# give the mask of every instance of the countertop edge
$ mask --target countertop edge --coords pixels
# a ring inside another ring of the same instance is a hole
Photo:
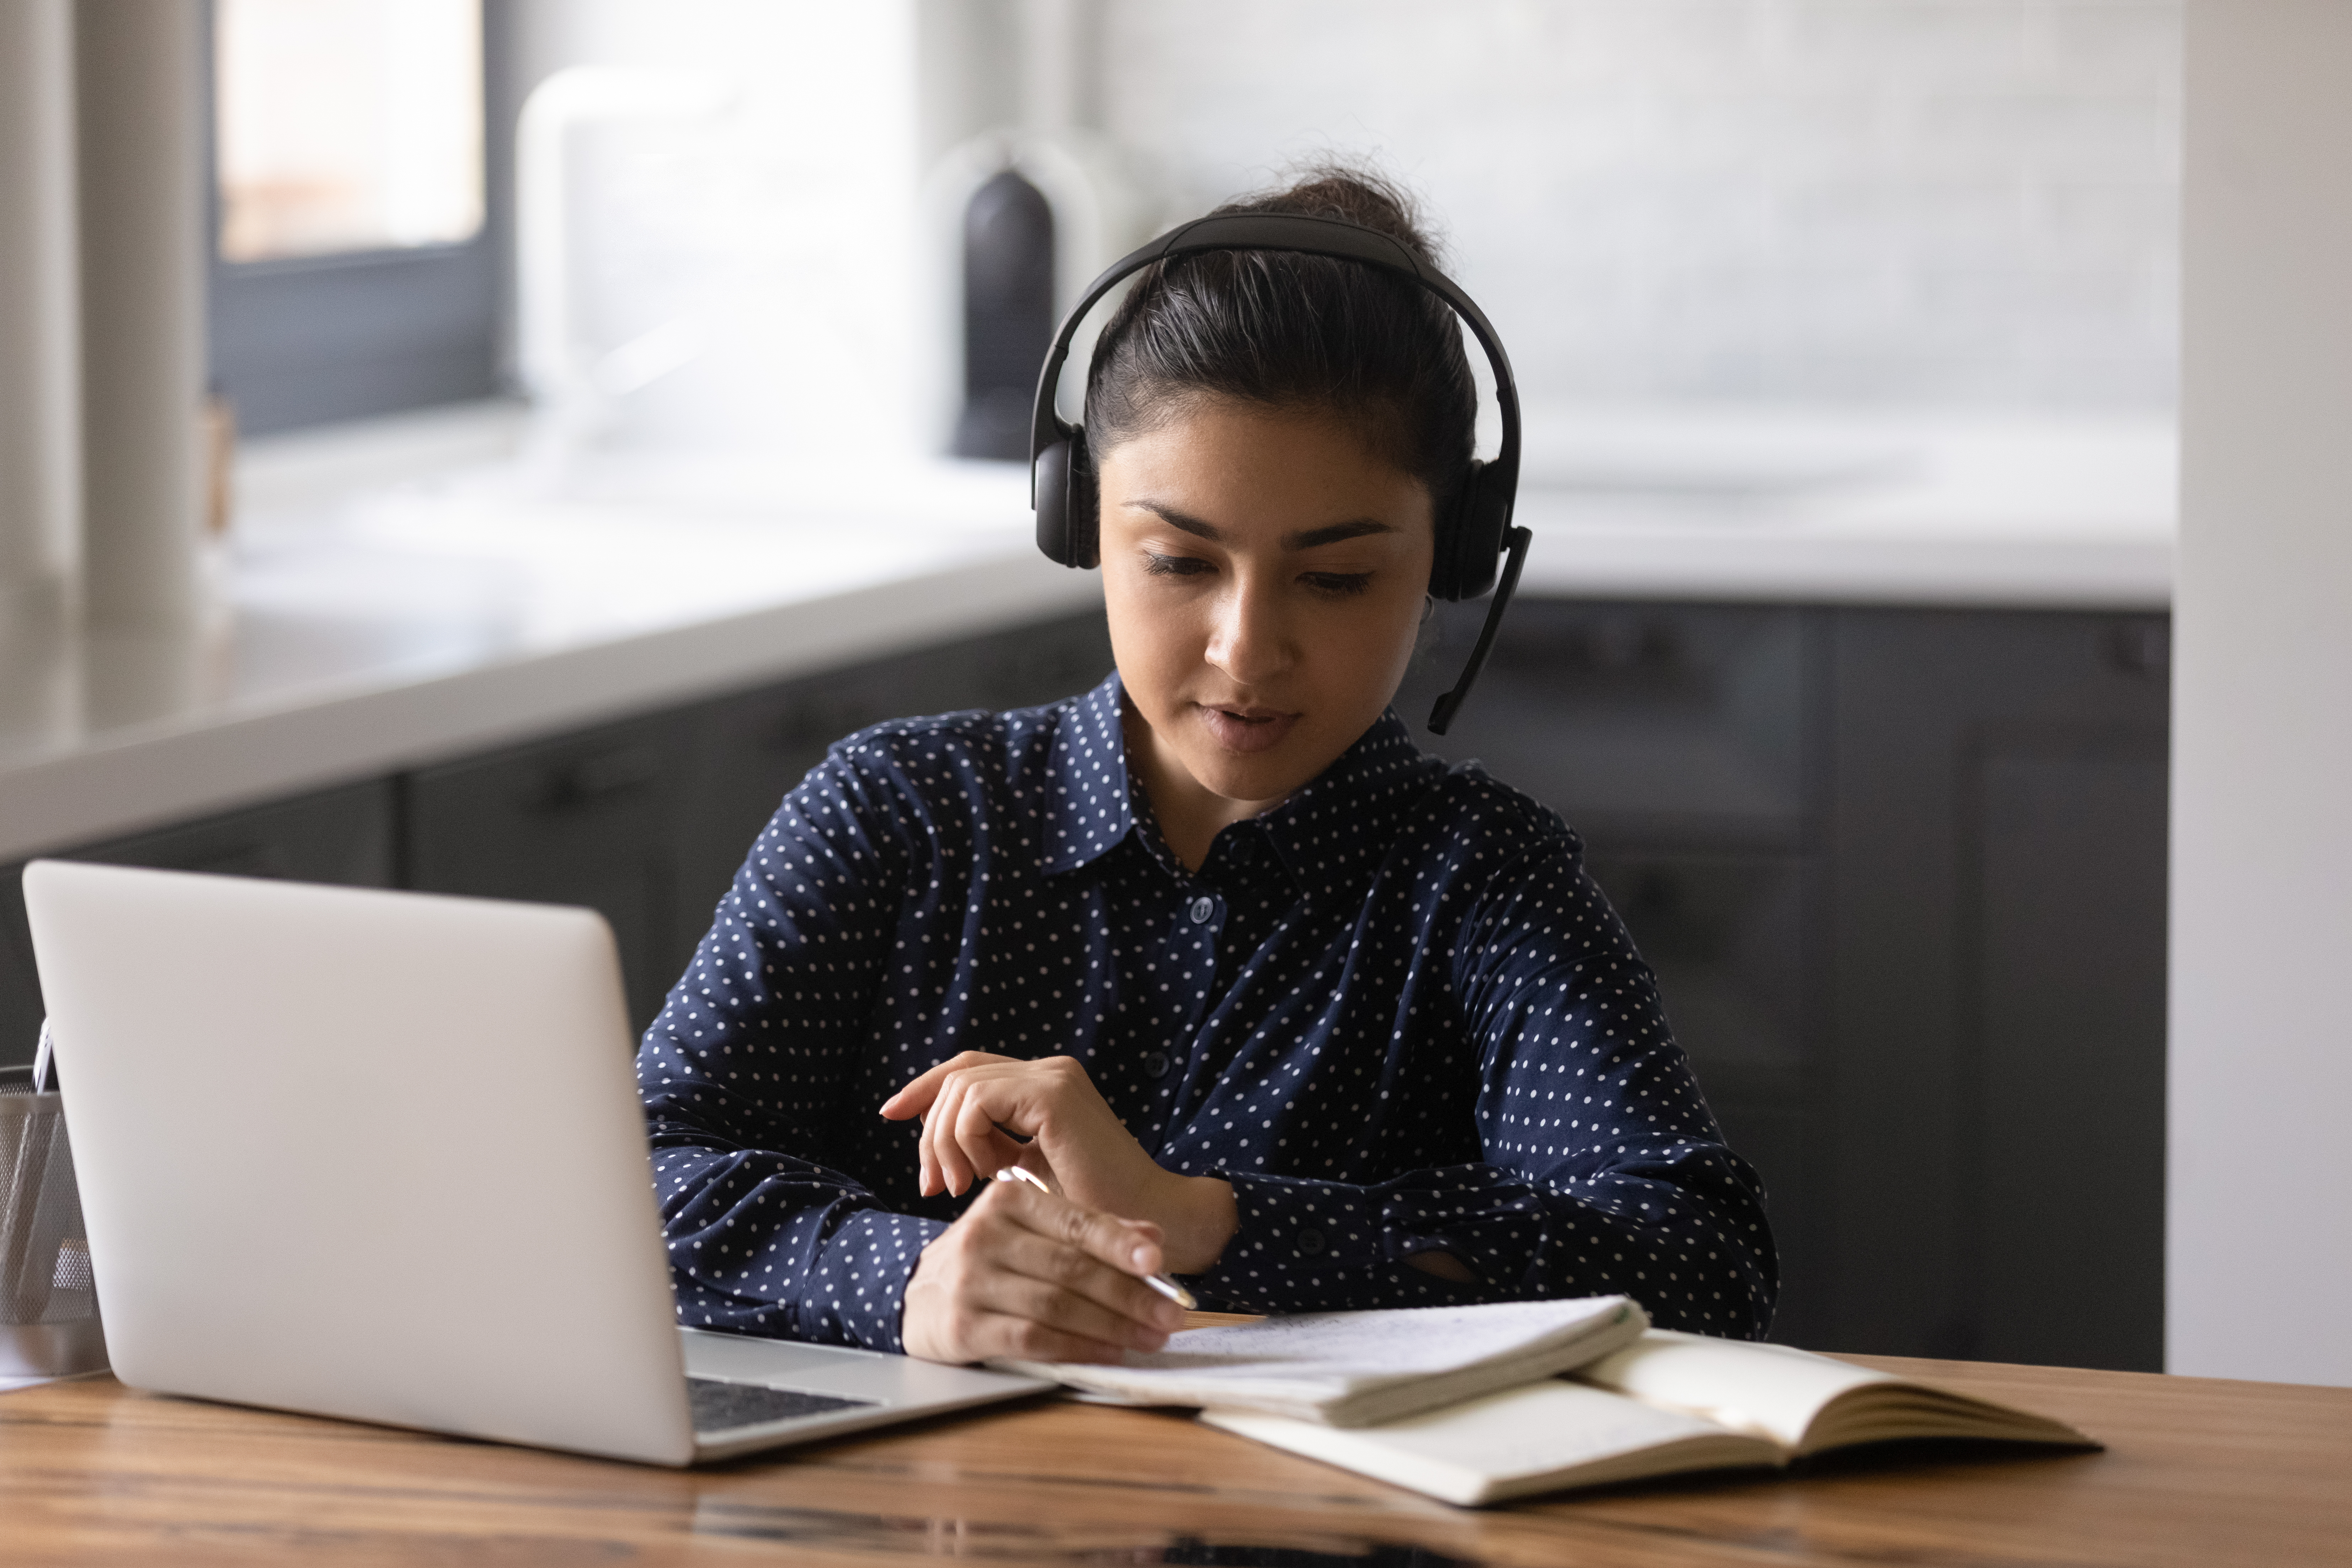
[[[1048,569],[1028,555],[1007,553],[824,596],[413,679],[394,679],[360,689],[329,689],[271,709],[205,720],[0,768],[0,864],[479,752],[912,649],[956,637],[1079,610],[1100,601],[1098,577]]]
[[[210,713],[0,765],[0,864],[547,736],[1100,604],[1099,574],[1060,570],[1018,547],[983,553],[852,589],[439,672],[387,672],[236,711]],[[1669,538],[1632,530],[1547,529],[1521,583],[1525,595],[1669,603],[1742,603],[1859,608],[2164,613],[2170,605],[2174,542],[2149,533],[1961,540],[1718,531]]]
[[[1706,536],[1655,539],[1630,531],[1562,531],[1541,536],[1522,576],[1521,593],[1558,596],[1817,605],[1844,607],[2166,611],[2172,600],[2176,549],[2171,537],[2136,534],[2115,537],[1939,539],[1890,537],[1745,535],[1727,531]]]

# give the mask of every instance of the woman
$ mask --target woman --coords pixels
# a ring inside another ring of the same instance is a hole
[[[1250,1310],[1324,1310],[1627,1292],[1667,1327],[1758,1336],[1769,1323],[1777,1270],[1755,1175],[1720,1140],[1640,961],[1558,816],[1480,771],[1423,756],[1389,708],[1425,615],[1437,518],[1470,474],[1475,392],[1447,308],[1411,282],[1349,260],[1253,250],[1192,255],[1146,270],[1100,336],[1086,397],[1115,674],[1087,695],[1039,710],[893,721],[847,739],[784,800],[639,1055],[682,1322],[964,1361],[999,1354],[1093,1361],[1160,1346],[1181,1318],[1141,1277],[1169,1269],[1211,1305]],[[1430,255],[1401,196],[1374,178],[1325,170],[1284,192],[1219,210],[1303,213],[1356,222]],[[1052,1190],[985,1180],[1018,1163]]]

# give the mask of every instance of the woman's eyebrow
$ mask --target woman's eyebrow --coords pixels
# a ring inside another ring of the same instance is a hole
[[[1179,511],[1161,503],[1146,499],[1126,502],[1129,507],[1150,511],[1177,529],[1213,542],[1222,542],[1223,536],[1217,529],[1206,521]]]
[[[1391,526],[1374,519],[1364,518],[1292,533],[1284,537],[1281,542],[1286,550],[1303,550],[1374,533],[1384,533],[1396,531]]]
[[[1286,551],[1300,551],[1370,534],[1396,531],[1391,525],[1374,519],[1361,518],[1286,534],[1279,542]],[[1127,502],[1129,507],[1149,511],[1177,529],[1210,541],[1222,542],[1223,536],[1213,524],[1149,499]]]

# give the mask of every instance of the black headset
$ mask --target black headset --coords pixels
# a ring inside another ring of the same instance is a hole
[[[1502,425],[1501,446],[1492,461],[1472,461],[1468,480],[1451,513],[1438,521],[1429,593],[1448,602],[1473,599],[1494,587],[1494,600],[1458,683],[1437,700],[1429,721],[1431,732],[1444,735],[1484,664],[1516,587],[1533,536],[1511,522],[1519,468],[1521,437],[1518,399],[1507,353],[1481,310],[1458,286],[1389,237],[1349,222],[1300,215],[1246,213],[1203,217],[1179,226],[1125,257],[1098,276],[1060,324],[1043,367],[1033,413],[1032,480],[1038,546],[1048,558],[1071,568],[1090,569],[1099,565],[1099,497],[1083,428],[1062,422],[1055,406],[1059,376],[1080,321],[1120,280],[1159,261],[1204,251],[1272,250],[1357,261],[1403,276],[1442,299],[1475,335],[1492,366]],[[1507,551],[1498,579],[1496,560]]]

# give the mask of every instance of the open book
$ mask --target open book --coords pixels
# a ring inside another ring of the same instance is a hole
[[[2095,1448],[2097,1443],[2062,1423],[1794,1349],[1652,1330],[1634,1343],[1562,1378],[1516,1388],[1374,1427],[1348,1430],[1255,1413],[1211,1410],[1201,1418],[1211,1425],[1456,1503],[1479,1504],[1571,1487],[1593,1486],[1715,1468],[1779,1466],[1825,1450],[1894,1438],[1968,1436]]]
[[[1633,1342],[1648,1325],[1644,1310],[1626,1297],[1612,1296],[1559,1300],[1291,1315],[1177,1333],[1160,1352],[1129,1352],[1119,1366],[999,1359],[992,1363],[1130,1404],[1207,1406],[1348,1427],[1391,1420],[1580,1367]]]

